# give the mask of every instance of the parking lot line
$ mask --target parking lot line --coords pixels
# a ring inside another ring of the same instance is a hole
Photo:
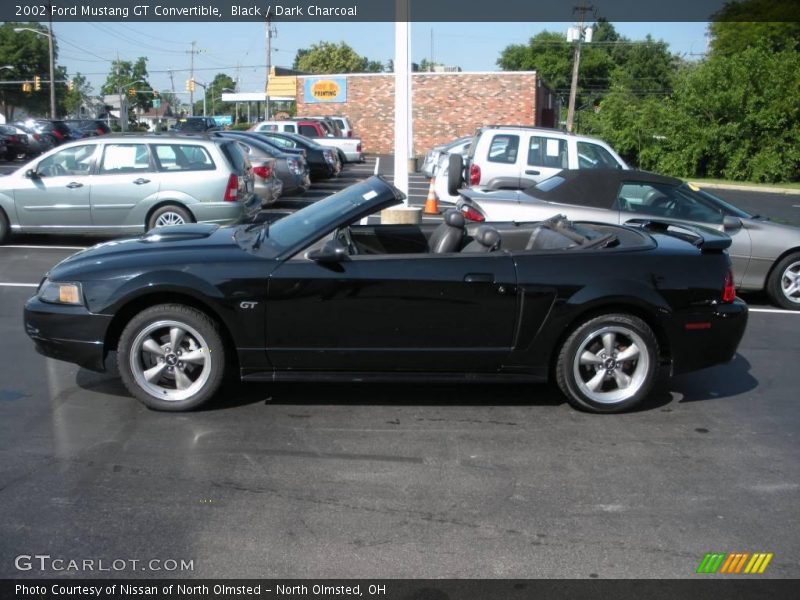
[[[783,309],[761,308],[757,308],[749,307],[750,312],[772,313],[781,314],[785,314],[796,315],[800,316],[800,311],[796,311]]]
[[[4,282],[0,282],[0,287],[31,287],[36,288],[40,284],[34,283],[18,283]]]

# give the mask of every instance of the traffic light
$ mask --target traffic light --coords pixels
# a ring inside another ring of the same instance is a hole
[[[41,78],[39,75],[35,75],[34,78],[34,90],[36,91],[40,91],[41,89]]]
[[[196,86],[194,78],[189,78],[191,79],[187,80],[186,87],[187,91],[194,92],[196,87]]]
[[[75,87],[75,84],[73,79],[71,79],[67,81],[67,88],[69,92],[74,91]]]
[[[135,97],[136,95],[136,89],[132,87],[128,88],[128,96],[131,97]]]
[[[32,85],[30,82],[26,82],[22,84],[22,91],[28,93],[32,92]]]

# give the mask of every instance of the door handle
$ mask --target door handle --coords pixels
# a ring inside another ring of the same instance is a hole
[[[470,273],[464,276],[464,282],[469,283],[494,283],[495,279],[494,274],[490,273]]]
[[[525,174],[532,175],[540,175],[540,171],[536,170],[534,170],[528,169],[530,170],[525,170]]]
[[[148,179],[143,178],[139,178],[133,181],[133,183],[137,185],[142,185],[150,182],[150,180]]]
[[[73,189],[83,187],[83,184],[78,182],[71,182],[65,186],[68,187],[66,188]]]

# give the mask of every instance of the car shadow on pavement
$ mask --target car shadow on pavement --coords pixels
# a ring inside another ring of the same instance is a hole
[[[558,406],[567,402],[555,385],[543,383],[376,383],[262,382],[244,383],[231,378],[225,382],[215,398],[199,411],[216,411],[256,404],[309,405],[347,405],[378,406],[382,405],[431,406],[462,405],[467,406]],[[661,408],[675,401],[674,394],[680,394],[680,403],[726,398],[748,392],[757,386],[757,380],[749,374],[750,363],[738,353],[731,363],[695,373],[668,378],[662,378],[642,405],[629,412],[645,412]],[[114,359],[110,356],[106,363],[107,373],[99,373],[79,368],[75,383],[84,390],[133,400],[118,375]]]
[[[690,374],[676,376],[672,378],[669,384],[670,390],[684,396],[678,402],[684,403],[731,398],[748,392],[756,388],[759,382],[750,372],[751,365],[748,360],[738,353],[730,363],[713,367]]]

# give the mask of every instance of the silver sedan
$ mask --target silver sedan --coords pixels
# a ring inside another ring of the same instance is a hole
[[[456,206],[470,219],[495,221],[538,221],[560,213],[574,220],[622,223],[635,219],[661,219],[698,224],[722,230],[733,239],[729,250],[737,289],[745,291],[765,291],[776,305],[791,310],[800,310],[800,228],[771,221],[767,218],[745,212],[690,183],[678,179],[640,171],[610,170],[566,170],[523,191],[466,189],[457,191],[461,196]]]

